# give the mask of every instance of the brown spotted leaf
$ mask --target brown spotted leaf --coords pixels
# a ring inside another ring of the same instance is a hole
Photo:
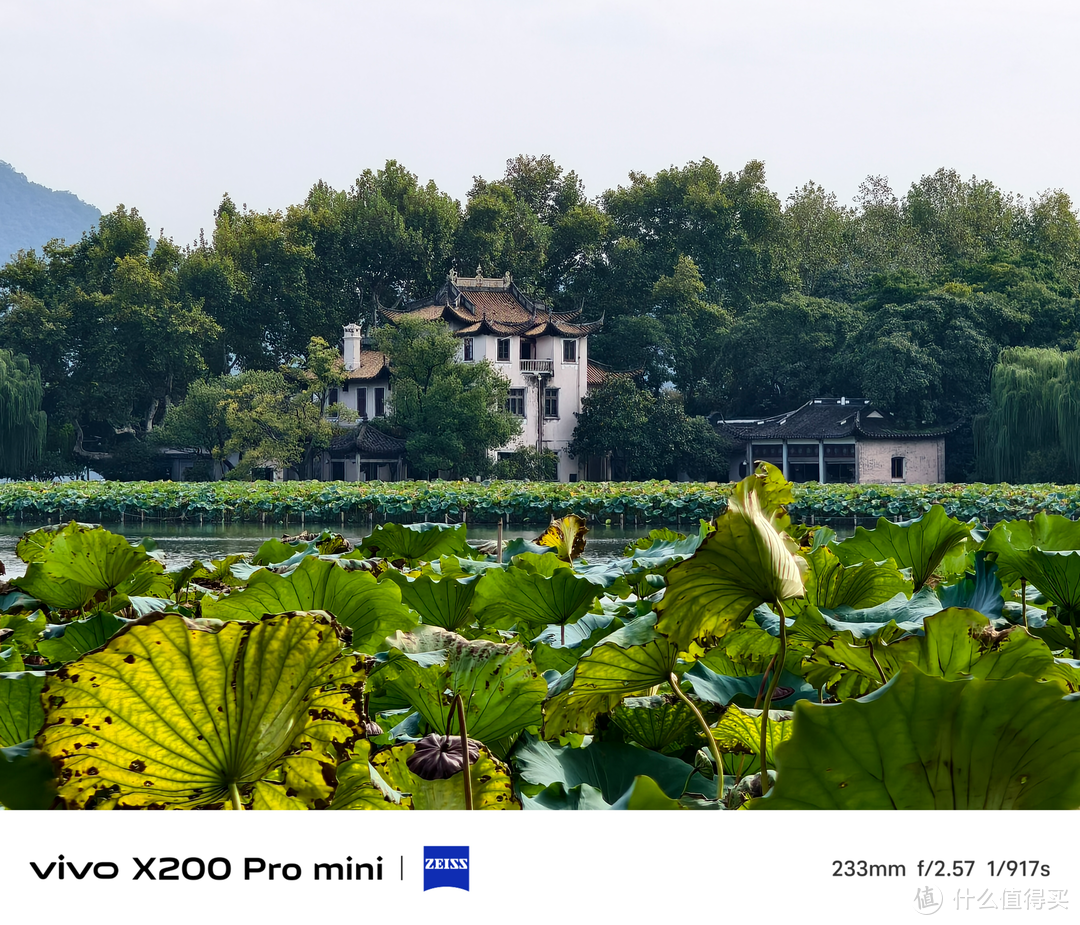
[[[338,628],[325,613],[283,613],[255,623],[228,623],[215,633],[194,631],[173,614],[115,637],[106,647],[61,669],[45,688],[46,723],[37,743],[59,765],[60,795],[72,808],[93,805],[104,791],[118,793],[119,806],[177,808],[248,804],[259,781],[281,783],[282,797],[315,805],[327,800],[334,789],[334,768],[357,734],[361,719],[356,705],[364,675],[356,658],[343,657]],[[257,803],[271,803],[263,793]]]

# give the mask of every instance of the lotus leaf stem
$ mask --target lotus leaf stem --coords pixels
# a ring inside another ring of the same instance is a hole
[[[766,749],[768,736],[769,710],[785,661],[787,640],[786,639],[786,621],[784,609],[780,602],[776,601],[774,605],[778,612],[779,618],[779,631],[780,647],[776,657],[776,668],[769,680],[769,684],[762,707],[760,746],[760,779],[763,798],[771,788],[767,773]]]
[[[699,709],[686,695],[681,689],[677,676],[672,672],[670,676],[670,681],[673,691],[691,709],[708,741],[709,747],[716,765],[716,801],[721,801],[723,797],[723,788],[724,778],[723,767],[717,744],[710,728]]]
[[[464,705],[460,693],[454,696],[450,710],[451,716],[456,709],[459,726],[460,741],[463,760],[463,785],[465,810],[474,810],[471,774],[471,765],[469,758],[468,738]],[[450,717],[448,715],[448,724],[447,735],[449,735]]]
[[[239,790],[236,782],[230,782],[229,786],[229,790],[234,810],[242,811],[244,808],[241,799]]]
[[[1025,629],[1030,632],[1030,628],[1027,613],[1027,580],[1025,577],[1021,577],[1022,605],[1022,619]]]

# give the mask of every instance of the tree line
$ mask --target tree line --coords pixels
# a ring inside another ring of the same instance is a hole
[[[652,174],[630,173],[627,183],[590,199],[577,175],[545,157],[518,156],[499,179],[476,178],[463,205],[393,161],[363,173],[347,191],[316,182],[303,202],[281,211],[256,212],[222,198],[210,237],[181,248],[162,234],[153,242],[137,210],[119,206],[78,242],[21,253],[0,270],[0,348],[11,352],[9,379],[40,383],[49,433],[34,425],[47,467],[68,456],[142,446],[190,392],[224,377],[302,369],[314,338],[337,346],[344,324],[360,320],[375,328],[380,310],[435,293],[452,267],[465,276],[511,274],[522,289],[555,307],[605,319],[603,332],[590,338],[590,357],[617,369],[639,371],[640,393],[613,387],[625,413],[600,421],[580,447],[625,443],[635,425],[655,435],[662,420],[685,416],[685,434],[637,443],[666,446],[637,467],[668,475],[718,448],[704,444],[697,418],[717,411],[730,416],[780,413],[816,396],[867,397],[910,427],[964,424],[950,439],[948,478],[960,480],[991,472],[988,438],[973,439],[973,423],[994,418],[993,368],[1006,347],[1067,351],[1076,348],[1080,277],[1080,227],[1068,194],[1055,189],[1029,199],[947,169],[937,170],[897,194],[882,177],[867,177],[851,206],[812,181],[783,198],[769,188],[760,161],[726,173],[707,158]],[[285,396],[304,392],[297,377],[272,386]]]

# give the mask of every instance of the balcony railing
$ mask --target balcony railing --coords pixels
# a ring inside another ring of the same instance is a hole
[[[553,359],[523,359],[519,361],[521,373],[544,374],[553,375]]]

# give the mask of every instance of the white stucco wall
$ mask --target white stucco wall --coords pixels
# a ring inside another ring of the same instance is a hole
[[[941,437],[934,439],[904,440],[900,439],[864,439],[857,443],[857,475],[859,483],[905,484],[932,484],[944,481],[945,438]],[[894,457],[904,457],[904,479],[892,478],[892,461]]]

